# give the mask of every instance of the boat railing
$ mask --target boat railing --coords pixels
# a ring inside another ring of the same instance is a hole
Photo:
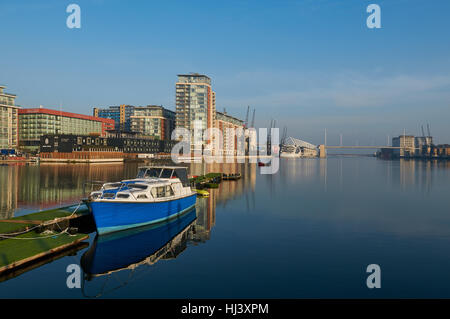
[[[108,182],[104,181],[97,181],[93,180],[95,181],[85,181],[83,184],[83,196],[86,196],[86,192],[88,187],[90,187],[89,192],[89,193],[93,191],[94,191],[94,186],[96,185],[100,185],[97,190],[98,190],[106,183]]]

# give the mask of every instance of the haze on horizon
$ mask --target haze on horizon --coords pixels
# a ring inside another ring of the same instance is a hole
[[[443,0],[370,0],[236,1],[137,1],[132,4],[118,0],[68,1],[1,1],[0,6],[0,24],[3,31],[2,39],[0,83],[7,86],[6,91],[18,95],[16,103],[26,108],[39,106],[92,115],[92,107],[126,104],[138,105],[159,104],[174,110],[176,74],[196,72],[210,76],[217,95],[217,109],[244,119],[248,104],[256,110],[256,126],[268,128],[271,118],[276,118],[278,127],[288,126],[288,135],[318,144],[323,142],[325,127],[328,133],[328,144],[339,145],[339,134],[343,134],[343,145],[363,144],[376,145],[386,144],[387,137],[402,134],[405,128],[408,134],[420,135],[420,125],[430,124],[437,143],[450,143],[450,51],[448,14],[450,2]],[[82,27],[78,30],[66,28],[66,6],[75,2],[81,7]],[[381,5],[382,29],[366,28],[366,8],[371,2]]]

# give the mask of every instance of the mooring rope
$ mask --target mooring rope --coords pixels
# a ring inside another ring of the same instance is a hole
[[[30,232],[35,229],[42,226],[44,224],[37,225],[29,229],[19,232],[3,234],[0,234],[0,238],[6,239],[27,240],[32,240],[43,239],[58,236],[64,233],[70,234],[68,235],[71,236],[75,236],[68,233],[69,226],[66,229],[62,230],[58,222],[55,222],[56,226],[62,231],[48,236],[44,236],[31,238],[17,238],[16,236]],[[72,213],[66,218],[69,218],[73,216],[82,204],[81,200],[78,205]],[[56,217],[52,220],[56,220],[59,218],[57,217]]]
[[[1,237],[5,239],[25,240],[35,240],[42,239],[59,236],[60,235],[67,232],[69,228],[66,228],[66,229],[59,233],[53,234],[46,236],[35,237],[29,238],[18,238],[13,236],[11,237],[3,235],[5,234],[0,234],[0,238]]]

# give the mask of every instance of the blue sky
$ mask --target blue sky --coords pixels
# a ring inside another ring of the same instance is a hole
[[[43,106],[91,115],[92,107],[125,104],[141,105],[160,104],[174,110],[176,74],[195,72],[210,75],[217,95],[217,109],[244,118],[248,105],[256,108],[256,125],[266,127],[272,118],[276,118],[279,127],[287,126],[290,135],[316,143],[323,142],[323,132],[327,127],[329,144],[339,144],[339,134],[343,134],[344,145],[386,143],[387,136],[402,134],[404,129],[409,133],[419,135],[421,124],[429,123],[438,143],[450,143],[450,22],[448,18],[450,2],[445,0],[388,0],[210,1],[76,1],[24,1],[0,0],[0,21],[2,45],[0,52],[0,83],[7,86],[7,91],[18,95],[17,104],[26,107]],[[381,29],[367,29],[366,24],[366,6],[375,2],[381,6]],[[81,30],[66,28],[66,6],[76,2],[81,8]]]

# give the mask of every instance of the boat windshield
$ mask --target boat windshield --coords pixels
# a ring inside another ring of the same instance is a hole
[[[162,173],[160,177],[163,178],[171,178],[173,170],[174,169],[163,169]]]
[[[162,168],[141,168],[138,173],[137,178],[159,178]]]
[[[179,167],[181,168],[176,168],[173,176],[179,178],[182,183],[183,187],[185,187],[189,186],[189,180],[187,175],[187,171],[186,168]]]

